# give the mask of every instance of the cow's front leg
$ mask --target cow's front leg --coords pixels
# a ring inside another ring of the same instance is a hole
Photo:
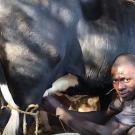
[[[62,77],[61,77],[55,81],[52,85],[52,87],[46,90],[43,96],[43,97],[54,94],[58,92],[63,92],[67,90],[67,89],[71,87],[76,87],[74,86],[78,85],[78,80],[77,76],[70,74],[68,74],[66,75]]]

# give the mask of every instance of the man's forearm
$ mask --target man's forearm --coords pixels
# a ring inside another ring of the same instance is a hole
[[[67,111],[71,116],[75,118],[89,121],[100,124],[103,124],[110,119],[109,115],[106,114],[106,112],[95,111],[91,112],[79,112],[71,111]]]
[[[56,115],[59,115],[59,118],[67,125],[73,130],[76,132],[81,134],[82,135],[91,135],[89,134],[95,135],[99,135],[99,134],[95,129],[95,124],[91,122],[89,123],[90,122],[83,120],[85,119],[81,119],[75,116],[74,118],[75,112],[74,114],[69,111],[65,111],[65,110],[61,108],[57,108],[56,113]]]
[[[109,120],[110,116],[109,118],[109,114],[108,116],[106,112],[92,111],[94,112],[78,112],[66,110],[67,113],[74,118],[80,119],[81,120],[85,120],[100,124],[104,124],[105,122]],[[58,116],[58,112],[57,110],[57,114]],[[62,114],[61,112],[61,116],[62,118]],[[60,114],[60,111],[59,112]]]

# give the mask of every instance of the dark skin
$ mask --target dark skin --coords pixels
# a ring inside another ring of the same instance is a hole
[[[53,98],[51,99],[50,97],[52,103],[56,102],[55,103],[54,107],[58,107],[56,109],[56,115],[58,115],[60,119],[75,131],[83,135],[91,135],[89,134],[96,135],[122,135],[126,133],[129,130],[130,126],[122,124],[114,119],[113,120],[113,116],[117,113],[109,108],[108,109],[106,112],[99,112],[79,113],[71,111],[68,110],[62,107],[60,107],[60,103]],[[134,99],[135,95],[135,67],[134,63],[128,60],[126,60],[126,57],[122,57],[122,58],[118,58],[115,63],[119,63],[113,65],[111,71],[113,82],[113,86],[116,91],[118,96],[121,101],[122,102]],[[134,131],[133,131],[129,134],[134,134]],[[124,62],[123,63],[123,58],[124,58]],[[121,60],[122,59],[122,62],[120,62]],[[96,117],[96,121],[95,119]]]

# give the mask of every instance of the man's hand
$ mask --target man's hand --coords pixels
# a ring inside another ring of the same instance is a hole
[[[70,105],[70,103],[68,99],[64,96],[58,96],[54,95],[56,96],[48,96],[42,99],[42,101],[41,105],[42,109],[50,113],[55,114],[56,114],[56,108],[61,107],[59,108],[64,108],[68,109]]]

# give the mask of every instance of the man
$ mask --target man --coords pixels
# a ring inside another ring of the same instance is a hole
[[[91,112],[87,113],[82,113],[72,112],[64,109],[60,107],[57,107],[56,111],[56,115],[58,115],[60,119],[64,122],[74,130],[79,133],[85,135],[122,135],[127,133],[127,131],[135,125],[135,55],[131,54],[122,54],[116,58],[112,66],[111,71],[113,86],[116,91],[117,94],[115,98],[110,104],[107,111],[105,112],[99,112],[95,113]],[[56,106],[59,104],[55,99],[51,99]],[[100,121],[107,121],[105,120],[109,120],[103,124],[105,125],[97,124]],[[130,135],[135,135],[135,130],[130,131]],[[96,120],[91,119],[93,116]]]

